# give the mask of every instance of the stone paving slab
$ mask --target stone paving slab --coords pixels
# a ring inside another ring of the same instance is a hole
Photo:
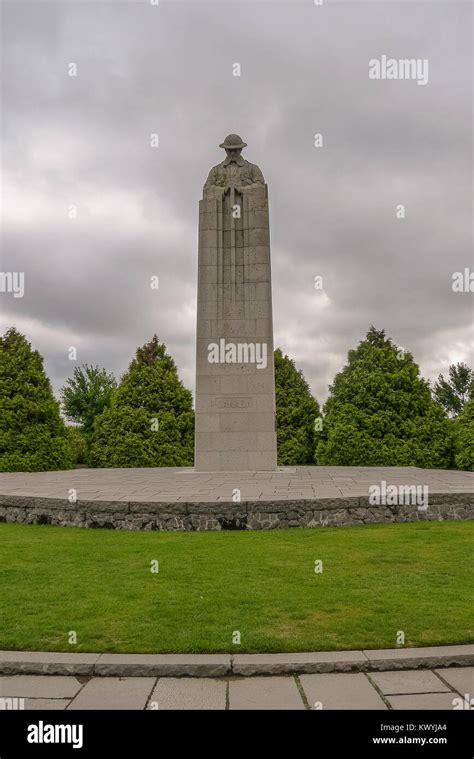
[[[260,677],[238,680],[230,680],[229,685],[229,709],[234,710],[300,710],[306,708],[293,677],[277,677]]]
[[[25,700],[25,710],[65,710],[70,702],[70,699],[61,699],[29,698]]]
[[[152,692],[148,708],[157,708],[161,710],[225,710],[226,704],[227,682],[222,680],[203,678],[174,678],[170,677],[160,679]]]
[[[451,693],[431,693],[429,694],[417,694],[389,696],[387,698],[393,710],[453,710],[453,699],[457,698],[457,694]]]
[[[80,682],[75,677],[63,676],[50,676],[17,675],[15,676],[0,676],[0,697],[7,697],[54,698],[52,699],[69,698],[74,697],[82,687]]]
[[[464,668],[444,669],[435,670],[435,672],[453,688],[457,690],[461,695],[470,694],[471,697],[474,697],[474,667],[462,667]]]
[[[371,673],[371,679],[384,695],[391,694],[414,694],[440,692],[449,692],[450,688],[439,678],[429,670],[417,670],[411,671],[404,670],[400,671],[391,671]]]
[[[111,678],[94,678],[88,682],[68,706],[68,710],[77,710],[81,709],[90,710],[116,709],[121,710],[127,709],[144,710],[155,683],[155,678],[145,677]]]
[[[302,675],[300,681],[307,698],[310,708],[328,710],[342,709],[347,710],[384,710],[388,708],[366,676],[362,672],[353,674],[324,674]]]

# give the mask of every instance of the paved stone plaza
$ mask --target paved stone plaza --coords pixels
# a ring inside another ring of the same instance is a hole
[[[23,705],[26,710],[42,709],[55,710],[101,709],[216,710],[232,709],[261,710],[347,709],[394,710],[410,709],[447,710],[466,708],[465,695],[474,693],[474,666],[442,669],[330,674],[311,674],[238,678],[102,677],[19,675],[0,677],[0,698],[24,699]]]
[[[282,467],[274,472],[252,472],[198,473],[189,468],[119,469],[84,469],[39,473],[5,473],[0,475],[0,521],[135,530],[185,530],[264,529],[295,527],[319,527],[423,520],[474,519],[474,472],[425,470],[414,467]],[[370,487],[381,486],[426,491],[429,506],[421,509],[403,496],[393,505],[382,502],[375,504],[369,499]]]
[[[280,467],[274,472],[196,472],[191,468],[78,469],[65,471],[30,473],[0,473],[0,494],[46,498],[65,499],[71,487],[77,489],[77,500],[140,501],[175,503],[184,502],[227,502],[232,500],[233,489],[240,488],[242,501],[289,501],[303,499],[331,499],[367,496],[369,487],[384,480],[389,484],[412,485],[427,485],[430,492],[439,494],[474,493],[474,473],[454,470],[426,470],[414,467]]]

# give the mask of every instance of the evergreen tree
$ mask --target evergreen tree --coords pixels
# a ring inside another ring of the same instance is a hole
[[[69,420],[79,424],[86,440],[90,441],[93,429],[94,419],[110,405],[112,394],[116,386],[116,381],[112,374],[108,374],[105,369],[85,364],[74,369],[73,377],[68,379],[65,386],[61,390],[61,397],[63,410]]]
[[[428,383],[419,376],[419,369],[410,353],[399,350],[383,332],[371,327],[366,337],[355,350],[349,351],[347,365],[336,376],[324,409],[323,431],[317,449],[317,464],[364,466],[417,466],[431,468],[444,468],[449,466],[452,450],[452,439],[449,422],[441,406],[432,399]]]
[[[15,328],[10,328],[0,339],[0,471],[46,471],[71,468],[74,463],[74,457],[64,423],[60,415],[59,404],[54,398],[50,382],[44,371],[43,360],[38,351],[33,351],[25,336],[18,332]]]
[[[313,464],[318,434],[315,428],[315,422],[320,416],[319,406],[310,391],[308,384],[301,371],[296,369],[294,362],[288,356],[284,356],[279,348],[274,352],[276,400],[278,465],[295,465]]]
[[[455,430],[455,463],[458,468],[464,470],[474,471],[474,398],[465,403],[462,413],[458,416],[454,422]]]
[[[449,368],[449,379],[445,380],[443,374],[439,374],[438,381],[434,384],[433,393],[435,400],[442,405],[450,416],[456,416],[461,413],[466,402],[474,398],[474,370],[471,370],[467,364],[461,363],[451,365]]]
[[[90,464],[97,467],[190,466],[193,462],[194,432],[194,415],[192,409],[192,396],[179,379],[175,363],[166,352],[166,348],[155,335],[151,341],[136,351],[136,355],[113,395],[110,407],[96,418],[89,460]]]

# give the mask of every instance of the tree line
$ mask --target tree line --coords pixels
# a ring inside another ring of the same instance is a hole
[[[194,418],[192,395],[180,380],[176,364],[156,335],[138,350],[120,381],[102,367],[85,365],[75,367],[56,400],[41,357],[22,334],[12,327],[0,339],[0,471],[42,471],[71,468],[79,464],[97,467],[193,466]],[[474,371],[462,362],[449,367],[447,379],[441,374],[433,387],[422,377],[411,353],[398,348],[382,331],[371,328],[359,345],[348,353],[347,362],[329,387],[329,396],[322,410],[310,390],[308,383],[293,361],[278,348],[274,355],[275,369],[278,464],[287,465],[413,466],[429,468],[474,470]]]

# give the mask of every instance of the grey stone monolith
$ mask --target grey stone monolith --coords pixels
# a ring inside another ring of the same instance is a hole
[[[227,158],[210,171],[199,206],[196,397],[195,470],[200,471],[217,471],[274,470],[276,465],[275,395],[268,197],[267,187],[260,169],[242,158],[241,151],[246,144],[236,135],[229,135],[221,146],[226,150]]]

